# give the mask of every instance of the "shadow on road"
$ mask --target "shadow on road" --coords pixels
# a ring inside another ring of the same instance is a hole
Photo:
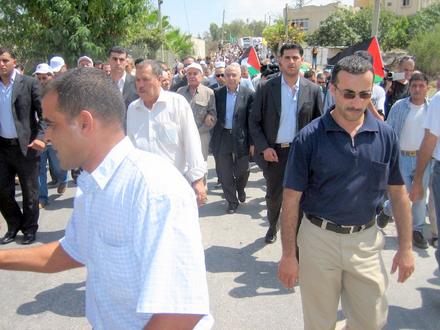
[[[239,298],[270,295],[279,295],[292,293],[292,291],[284,288],[277,278],[277,262],[260,261],[252,255],[266,246],[263,238],[259,238],[254,242],[242,248],[235,248],[220,246],[212,246],[205,251],[206,263],[207,271],[212,273],[231,272],[243,273],[235,278],[235,282],[243,285],[230,290],[229,295],[235,298]]]
[[[85,317],[85,281],[77,283],[66,283],[54,288],[42,292],[37,295],[36,296],[34,301],[23,304],[17,309],[17,313],[21,315],[31,315],[40,314],[48,311],[60,315],[71,317]]]

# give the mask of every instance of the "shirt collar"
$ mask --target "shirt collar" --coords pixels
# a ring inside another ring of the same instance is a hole
[[[78,179],[78,184],[82,191],[87,192],[91,192],[99,188],[103,190],[114,174],[119,166],[126,157],[134,148],[132,143],[129,138],[130,137],[126,137],[114,146],[95,170],[91,173],[84,171],[83,172]]]
[[[240,84],[238,84],[237,87],[238,88],[234,91],[230,91],[226,85],[225,84],[226,88],[227,93],[232,95],[234,94],[238,94],[240,88]]]
[[[17,72],[15,68],[12,72],[12,73],[10,77],[9,84],[7,86],[11,86],[13,85],[16,78]],[[3,81],[0,78],[0,83],[4,85]],[[6,88],[8,87],[4,87]]]
[[[284,75],[281,75],[281,85],[286,87],[290,89],[291,89],[291,88],[285,80]],[[300,86],[299,81],[300,83],[300,78],[298,75],[298,78],[295,84],[296,91],[298,91]]]
[[[379,125],[377,121],[371,114],[367,108],[364,113],[364,120],[362,125],[359,129],[357,133],[366,131],[371,132],[379,132]],[[332,116],[330,112],[334,109],[333,105],[322,117],[324,128],[327,131],[341,131],[346,132],[343,128],[339,126]]]
[[[166,103],[167,101],[167,92],[161,88],[160,91],[159,95],[156,101],[153,105],[151,109],[147,107],[142,99],[140,99],[140,105],[145,109],[149,110],[153,110],[153,109],[157,103]]]

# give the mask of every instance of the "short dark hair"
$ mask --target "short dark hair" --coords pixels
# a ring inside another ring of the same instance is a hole
[[[197,61],[196,60],[193,56],[189,55],[187,56],[185,56],[182,61],[183,62],[188,59],[192,59],[193,61]]]
[[[304,78],[307,78],[305,79],[311,78],[316,75],[316,74],[314,70],[309,70],[304,73]]]
[[[364,58],[356,55],[351,55],[345,57],[338,61],[338,62],[334,67],[332,71],[331,80],[332,85],[336,85],[338,81],[338,75],[340,71],[344,71],[351,74],[363,74],[369,71],[374,75],[373,68],[372,64]]]
[[[155,60],[146,59],[140,62],[136,65],[136,69],[149,66],[152,68],[152,72],[156,77],[160,77],[162,74],[163,70],[159,62]]]
[[[4,54],[5,53],[11,54],[9,55],[14,59],[16,59],[16,55],[15,54],[12,50],[11,48],[7,47],[0,47],[0,55]]]
[[[51,92],[56,92],[58,97],[59,110],[67,115],[71,118],[78,116],[83,109],[88,109],[95,115],[106,122],[118,122],[122,127],[124,121],[126,110],[122,96],[116,86],[102,70],[94,68],[77,68],[69,71],[48,83],[43,90],[43,97]]]
[[[353,55],[359,56],[370,62],[373,66],[374,64],[373,56],[367,51],[363,50],[357,50],[359,51],[355,51]]]
[[[280,56],[283,56],[285,50],[295,49],[299,51],[300,55],[303,56],[304,52],[304,51],[301,45],[296,43],[285,43],[287,44],[283,44],[280,50]]]
[[[126,54],[127,58],[128,57],[128,53],[127,49],[124,48],[120,46],[114,46],[110,48],[108,52],[108,57],[110,57],[111,53]]]
[[[423,81],[427,83],[427,84],[429,83],[429,79],[428,78],[425,74],[420,71],[414,71],[409,81],[410,86],[412,82],[417,81]]]

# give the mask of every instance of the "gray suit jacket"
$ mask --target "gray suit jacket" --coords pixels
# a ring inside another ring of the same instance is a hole
[[[126,109],[127,109],[130,103],[139,98],[137,94],[135,83],[135,77],[129,74],[127,74],[123,88],[123,93],[122,93],[125,105],[126,105]]]

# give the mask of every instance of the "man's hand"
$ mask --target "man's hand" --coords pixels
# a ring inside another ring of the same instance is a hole
[[[424,198],[424,191],[422,182],[416,181],[414,181],[412,187],[411,191],[409,195],[410,199],[412,202],[416,202]]]
[[[263,152],[264,159],[269,162],[278,162],[278,157],[276,151],[272,148],[266,148]]]
[[[401,283],[405,282],[412,274],[415,268],[414,265],[414,258],[412,250],[407,249],[403,251],[399,249],[393,259],[392,269],[391,270],[391,274],[395,273],[396,270],[399,269],[398,276],[398,282]]]
[[[296,257],[282,257],[279,263],[278,268],[278,278],[281,282],[286,288],[293,288],[295,284],[298,277],[299,265],[297,260]]]
[[[206,190],[204,182],[204,178],[202,178],[197,180],[192,183],[192,186],[194,190],[196,195],[197,203],[199,207],[205,204],[206,202],[207,197]]]
[[[249,148],[249,156],[252,157],[254,156],[255,150],[255,146],[253,145],[252,144]]]
[[[207,114],[205,118],[204,123],[207,127],[211,128],[215,125],[216,119],[215,121],[215,117],[209,114]]]
[[[27,147],[38,151],[42,151],[44,150],[46,146],[45,142],[37,139],[34,139]]]

